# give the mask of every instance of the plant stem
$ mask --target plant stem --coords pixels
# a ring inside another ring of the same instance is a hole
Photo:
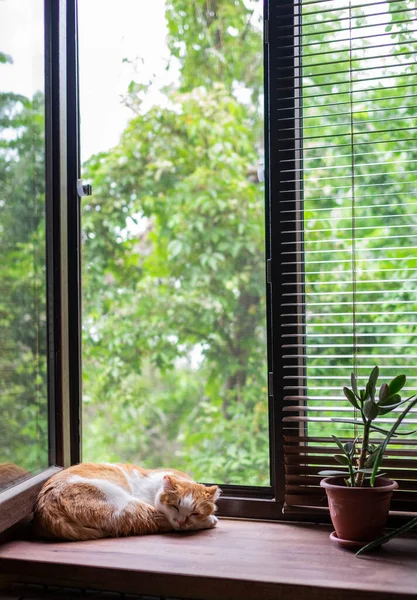
[[[359,550],[355,555],[358,556],[369,551],[394,538],[404,533],[408,532],[417,527],[417,518],[415,518],[410,521],[401,527],[397,529],[392,531],[386,535],[379,538],[368,544],[364,547]]]
[[[364,469],[367,454],[367,450],[369,442],[369,438],[371,422],[372,421],[368,420],[364,423],[364,433],[362,443],[361,452],[359,458],[358,465],[358,469]],[[365,475],[365,473],[357,473],[355,483],[356,487],[362,487]]]
[[[381,445],[373,466],[373,470],[370,482],[371,486],[374,486],[375,480],[377,474],[383,458],[383,455],[386,449],[389,442],[399,426],[408,413],[417,403],[417,395],[414,395],[406,400],[412,401],[410,403],[399,416],[389,432],[388,433],[384,441]]]
[[[350,483],[351,487],[354,487],[355,485],[355,476],[354,474],[352,462],[349,461],[349,466],[348,464],[349,471]]]

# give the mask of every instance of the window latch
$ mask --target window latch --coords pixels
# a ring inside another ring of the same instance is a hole
[[[92,194],[92,188],[91,184],[84,184],[82,179],[78,179],[77,182],[77,192],[79,197],[91,196]]]
[[[260,160],[257,167],[257,174],[258,180],[259,182],[263,182],[265,181],[264,166],[264,161],[262,160]]]
[[[269,21],[270,20],[266,19],[264,21],[264,42],[265,44],[269,44]]]
[[[272,260],[267,258],[266,267],[267,283],[271,284],[272,282]]]
[[[269,372],[268,375],[268,392],[269,396],[274,396],[273,383],[273,372]]]

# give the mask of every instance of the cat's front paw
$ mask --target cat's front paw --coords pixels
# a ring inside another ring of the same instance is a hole
[[[214,528],[219,520],[213,515],[211,515],[205,519],[204,520],[189,526],[187,530],[194,531],[203,530],[205,529]]]
[[[208,528],[215,528],[218,522],[218,518],[214,515],[210,515],[207,520],[208,525]]]

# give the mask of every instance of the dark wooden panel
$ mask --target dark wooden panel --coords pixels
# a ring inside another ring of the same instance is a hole
[[[0,532],[4,531],[25,517],[32,513],[36,497],[44,483],[55,473],[62,469],[59,467],[51,467],[37,475],[30,478],[8,489],[0,494]]]
[[[74,587],[204,600],[273,600],[334,600],[371,600],[389,600],[415,598],[417,587],[417,538],[406,538],[392,541],[380,552],[358,560],[349,552],[334,547],[328,539],[329,528],[324,526],[243,521],[221,520],[215,530],[184,534],[172,534],[72,543],[56,543],[32,541],[11,541],[0,547],[0,571],[13,576],[16,581],[34,581]]]

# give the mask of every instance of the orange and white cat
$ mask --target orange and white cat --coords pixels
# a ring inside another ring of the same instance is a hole
[[[82,540],[147,534],[177,530],[186,531],[213,528],[217,523],[215,503],[221,492],[217,486],[208,487],[197,483],[187,474],[169,469],[148,470],[131,464],[96,464],[84,463],[69,468],[54,475],[44,485],[36,502],[34,520],[36,531],[45,536],[66,540]]]

